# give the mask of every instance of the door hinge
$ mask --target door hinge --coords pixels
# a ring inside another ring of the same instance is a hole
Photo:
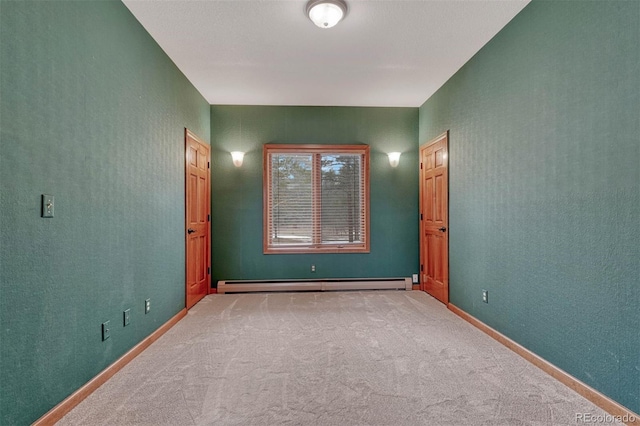
[[[420,163],[420,169],[423,169],[423,163]]]
[[[423,215],[421,212],[420,216],[420,220],[423,220]]]
[[[210,162],[207,163],[207,167],[209,170],[210,166]]]
[[[208,214],[207,217],[207,221],[210,222],[210,214]]]
[[[207,267],[207,274],[210,275],[211,271],[210,267]]]
[[[424,270],[424,265],[421,264],[420,267],[420,271],[423,272]]]

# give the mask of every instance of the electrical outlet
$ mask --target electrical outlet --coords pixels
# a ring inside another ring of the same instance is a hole
[[[413,274],[412,277],[412,283],[416,284],[420,282],[419,281],[418,274]]]
[[[130,309],[125,309],[127,310],[123,311],[123,326],[125,326],[129,325],[130,321]]]
[[[488,290],[482,290],[482,300],[484,303],[488,303]]]
[[[102,340],[104,341],[110,338],[110,329],[109,327],[110,321],[105,321],[107,322],[102,323]]]
[[[150,299],[146,299],[145,302],[145,314],[148,314],[150,312],[151,306]]]
[[[311,266],[311,272],[316,272],[316,267],[313,263]]]

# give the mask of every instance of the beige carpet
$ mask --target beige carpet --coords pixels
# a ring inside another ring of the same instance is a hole
[[[60,425],[487,425],[577,425],[576,414],[606,415],[603,411],[462,320],[424,293],[415,291],[354,292],[210,295],[194,307],[183,320],[61,420]]]

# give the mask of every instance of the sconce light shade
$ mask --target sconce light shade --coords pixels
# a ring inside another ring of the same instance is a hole
[[[231,152],[231,154],[234,166],[239,167],[241,167],[243,163],[244,152],[234,151],[235,152]]]
[[[390,166],[395,168],[396,167],[398,166],[400,157],[401,156],[401,152],[390,152],[388,154]]]
[[[310,0],[307,4],[306,9],[306,13],[313,23],[317,26],[324,29],[330,28],[334,26],[343,19],[347,12],[347,3],[343,0]]]

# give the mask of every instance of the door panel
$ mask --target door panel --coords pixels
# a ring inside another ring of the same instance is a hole
[[[420,239],[420,258],[421,264],[420,285],[422,290],[427,292],[442,302],[446,304],[449,298],[448,287],[448,157],[448,132],[421,147],[420,152],[421,167],[420,174],[420,210],[421,214]]]
[[[444,217],[446,213],[443,208],[444,206],[444,202],[443,198],[445,195],[444,180],[442,175],[436,175],[435,178],[434,211],[434,221],[437,223],[442,223],[446,220]]]
[[[434,179],[431,177],[425,177],[425,196],[423,197],[424,203],[424,220],[430,222],[434,221],[434,214],[435,210],[433,204],[434,183]]]
[[[200,140],[190,131],[186,130],[185,138],[186,150],[186,224],[185,228],[186,244],[186,307],[190,308],[208,293],[210,286],[210,228],[209,224],[210,212],[210,201],[209,146]]]

